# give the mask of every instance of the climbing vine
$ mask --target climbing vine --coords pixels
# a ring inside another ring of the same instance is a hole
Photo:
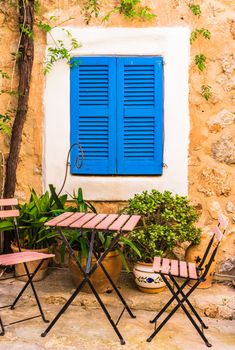
[[[210,40],[211,38],[211,32],[206,28],[201,27],[203,28],[197,28],[191,32],[190,39],[190,43],[192,46],[194,42],[201,37],[206,40]],[[204,53],[199,53],[195,55],[194,62],[200,72],[204,72],[206,69],[207,62],[207,58]],[[212,95],[212,87],[207,84],[205,80],[205,75],[203,78],[203,83],[201,86],[201,92],[202,98],[203,96],[207,102],[209,99]],[[200,17],[202,13],[200,6],[200,5],[193,3],[188,3],[189,9],[190,9],[194,16]]]
[[[84,17],[84,20],[87,25],[89,24],[93,16],[96,18],[98,17],[100,10],[100,1],[98,0],[85,0],[85,1],[82,8],[81,12]]]
[[[115,13],[118,13],[129,19],[140,19],[145,21],[149,21],[153,20],[156,16],[156,15],[152,13],[151,9],[147,6],[142,6],[141,4],[141,0],[120,0],[118,4],[103,18],[103,21],[108,21],[111,15]]]
[[[128,19],[137,19],[145,21],[150,21],[157,17],[151,10],[148,6],[141,6],[141,0],[118,0],[116,4],[113,9],[106,14],[103,19],[103,22],[107,22],[112,14],[118,13]],[[101,2],[100,0],[85,0],[82,9],[81,13],[83,14],[86,25],[87,23],[88,25],[93,17],[98,18],[100,10]]]

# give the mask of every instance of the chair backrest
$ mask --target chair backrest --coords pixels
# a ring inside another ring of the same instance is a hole
[[[14,218],[13,219],[13,221],[15,230],[16,240],[18,245],[19,251],[21,251],[19,235],[17,223],[17,219],[15,218],[19,217],[20,214],[18,209],[15,209],[15,206],[18,205],[18,200],[15,198],[8,198],[6,199],[0,199],[0,219]]]
[[[209,243],[202,259],[198,267],[202,267],[209,255],[210,250],[211,252],[210,256],[209,258],[202,275],[204,277],[206,276],[209,270],[211,265],[214,260],[220,243],[222,239],[226,229],[228,225],[228,221],[221,213],[218,218],[218,223],[213,229],[213,235],[209,242]],[[214,248],[212,251],[211,250],[211,248],[213,244]]]

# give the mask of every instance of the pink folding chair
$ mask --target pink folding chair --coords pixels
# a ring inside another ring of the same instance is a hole
[[[203,257],[198,266],[194,263],[158,257],[155,257],[153,267],[154,272],[159,273],[168,288],[173,295],[171,299],[167,303],[160,311],[150,323],[155,323],[155,330],[147,340],[149,343],[169,320],[180,307],[182,308],[186,315],[208,347],[212,346],[204,335],[204,329],[208,328],[192,305],[188,298],[201,282],[204,282],[209,271],[211,265],[214,260],[220,243],[226,228],[227,228],[228,222],[223,215],[219,215],[218,224],[214,227],[213,232],[214,233],[208,245]],[[172,303],[173,301],[177,301],[177,304],[161,323],[156,328],[156,323],[160,317]],[[188,285],[191,280],[195,282],[187,293],[184,293],[183,289]],[[200,327],[184,305],[186,303],[195,317],[199,321]],[[180,278],[182,282],[180,286],[176,278]],[[206,260],[208,257],[208,263],[205,265]],[[170,282],[170,280],[173,284],[173,288]]]
[[[12,218],[14,224],[15,238],[18,246],[19,252],[15,253],[3,254],[0,255],[0,266],[4,268],[21,263],[23,263],[25,268],[27,279],[26,283],[21,290],[12,304],[0,307],[0,308],[4,308],[8,307],[12,310],[14,309],[16,304],[19,300],[28,286],[30,285],[32,289],[35,298],[40,314],[35,316],[26,318],[12,322],[4,325],[0,316],[0,323],[1,331],[0,335],[4,335],[5,331],[5,327],[14,324],[39,317],[43,317],[42,318],[44,322],[48,322],[45,317],[37,294],[33,283],[33,279],[36,274],[40,268],[44,260],[55,256],[52,254],[48,254],[33,252],[32,251],[26,252],[21,252],[21,248],[17,223],[17,217],[19,217],[19,210],[13,208],[19,203],[17,199],[12,198],[10,199],[0,199],[0,208],[3,210],[0,210],[0,219]],[[29,271],[26,263],[33,261],[40,261],[38,265],[33,273],[29,273]],[[10,278],[8,277],[3,279]]]

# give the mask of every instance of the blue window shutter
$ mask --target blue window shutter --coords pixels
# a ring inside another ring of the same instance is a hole
[[[117,58],[117,90],[118,94],[117,105],[117,166],[118,174],[135,175],[151,175],[162,174],[163,152],[163,77],[162,69],[163,63],[162,57],[149,58],[137,57],[131,58]]]
[[[71,145],[79,142],[83,148],[84,156],[84,161],[83,166],[78,170],[76,166],[76,159],[78,154],[78,150],[75,146],[71,153],[71,157],[70,161],[71,165],[70,170],[72,174],[112,174],[116,173],[116,82],[116,58],[106,57],[82,57],[72,58],[71,66],[70,89],[70,108],[71,106],[70,141]]]

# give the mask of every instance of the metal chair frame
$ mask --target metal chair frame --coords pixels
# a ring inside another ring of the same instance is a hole
[[[151,323],[155,323],[155,331],[151,334],[147,340],[149,343],[170,319],[180,307],[181,307],[184,312],[207,346],[210,347],[212,346],[204,334],[204,329],[208,328],[199,315],[189,300],[189,296],[194,292],[201,282],[205,281],[207,275],[212,264],[215,259],[216,254],[221,240],[228,224],[227,220],[220,214],[218,221],[218,225],[214,229],[214,234],[210,240],[205,252],[200,262],[198,266],[195,266],[197,277],[193,278],[188,272],[188,276],[180,286],[176,279],[177,278],[183,278],[179,275],[177,276],[172,274],[169,267],[169,272],[161,272],[161,258],[157,257],[155,259],[153,267],[155,272],[159,273],[169,290],[173,296],[150,322]],[[160,317],[168,308],[175,300],[178,303],[157,327],[157,322]],[[184,288],[193,280],[195,281],[192,287],[186,292],[184,292]],[[200,324],[200,327],[185,306],[185,302],[187,304],[192,313]],[[215,247],[212,251],[210,257],[209,254],[214,243]],[[208,263],[204,266],[205,262],[208,257]],[[173,286],[171,285],[170,281],[172,282]],[[219,229],[222,228],[223,232]],[[217,242],[214,242],[216,238]]]
[[[18,204],[18,200],[14,198],[8,199],[0,199],[0,206],[2,210],[0,212],[0,219],[12,217],[14,226],[15,237],[19,252],[15,253],[1,254],[0,257],[0,266],[4,266],[3,267],[15,265],[17,263],[23,263],[26,273],[26,274],[17,277],[27,276],[28,278],[25,284],[20,291],[16,297],[12,304],[1,306],[0,309],[7,308],[13,310],[25,291],[29,285],[31,286],[36,303],[39,310],[40,314],[30,317],[22,319],[6,324],[4,324],[0,315],[0,326],[1,330],[0,334],[2,337],[5,333],[5,327],[22,322],[30,320],[35,318],[42,317],[42,320],[47,323],[49,322],[45,317],[40,301],[33,282],[33,279],[39,270],[44,260],[49,258],[54,257],[54,254],[48,254],[32,252],[22,252],[21,248],[17,218],[19,215],[19,211],[13,208]],[[26,262],[41,260],[37,267],[35,269],[33,273],[30,273]],[[0,280],[12,279],[14,277],[7,277],[5,278],[1,278]]]

